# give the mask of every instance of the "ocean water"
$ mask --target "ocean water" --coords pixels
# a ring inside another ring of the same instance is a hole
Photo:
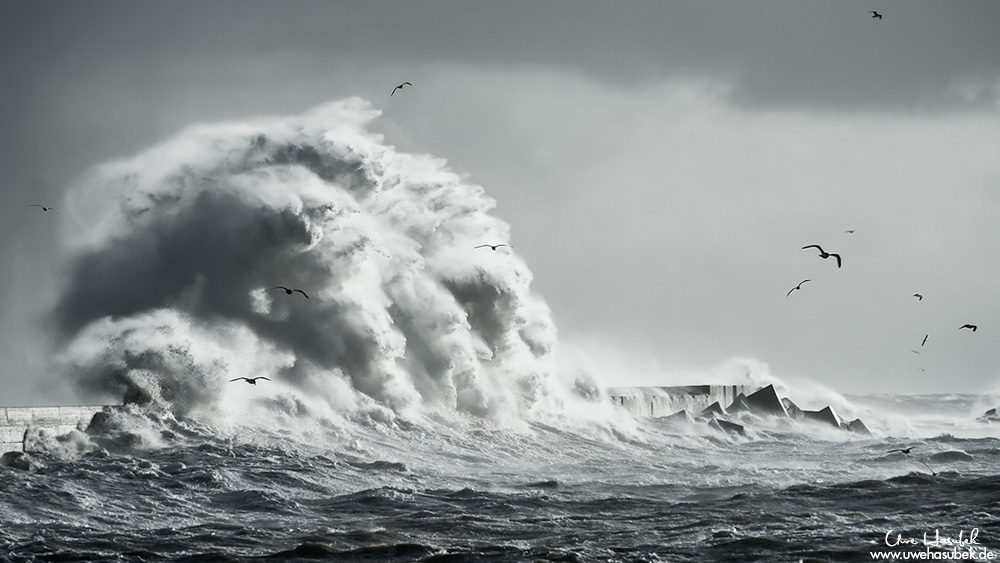
[[[748,426],[748,436],[727,435],[707,428],[704,423],[674,424],[662,419],[638,419],[619,428],[534,423],[505,427],[470,416],[352,425],[350,433],[318,425],[303,433],[238,425],[221,428],[138,407],[115,415],[100,434],[75,434],[40,444],[49,451],[30,454],[32,471],[0,468],[0,551],[8,561],[232,561],[259,560],[408,561],[871,561],[870,551],[950,551],[976,530],[976,544],[961,545],[961,550],[1000,550],[1000,441],[997,429],[972,418],[978,396],[854,397],[858,404],[889,405],[894,415],[869,413],[871,425],[896,425],[901,434],[859,435],[816,426],[761,419]],[[886,538],[923,541],[925,535],[939,545],[887,545]],[[949,408],[929,414],[927,404],[944,404]],[[913,446],[909,456],[888,450]],[[943,413],[962,411],[945,422]]]

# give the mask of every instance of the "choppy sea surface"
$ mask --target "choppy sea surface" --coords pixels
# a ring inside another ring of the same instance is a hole
[[[765,419],[749,420],[747,436],[725,434],[700,423],[673,423],[663,419],[636,419],[615,425],[526,422],[507,426],[465,415],[359,422],[348,427],[233,425],[221,427],[136,406],[113,416],[100,431],[41,441],[29,456],[30,471],[0,466],[0,556],[7,561],[795,561],[872,561],[872,552],[1000,553],[1000,426],[976,421],[983,403],[975,395],[855,396],[848,399],[874,433],[863,435],[800,423]],[[889,451],[913,446],[909,454]]]

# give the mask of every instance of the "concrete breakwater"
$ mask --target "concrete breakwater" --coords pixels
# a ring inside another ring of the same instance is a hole
[[[694,385],[692,386],[681,386],[615,387],[607,390],[612,402],[636,416],[658,417],[671,415],[681,411],[692,413],[700,412],[717,402],[721,405],[731,405],[739,395],[748,395],[757,390],[757,388],[744,385]]]
[[[739,412],[749,412],[774,415],[795,419],[806,419],[852,430],[868,432],[860,420],[843,422],[830,407],[817,411],[803,411],[788,399],[779,398],[773,387],[758,388],[745,385],[695,385],[691,386],[629,387],[608,388],[608,394],[612,402],[636,416],[663,417],[681,414],[686,417],[692,416],[732,427]],[[77,430],[86,431],[96,413],[116,411],[121,405],[94,405],[88,406],[30,407],[0,407],[0,453],[30,451],[29,438],[33,432],[43,432],[58,436]],[[137,402],[127,398],[125,402]]]
[[[119,407],[115,405],[96,405],[90,406],[26,407],[0,407],[0,453],[25,451],[25,437],[33,430],[50,432],[55,435],[61,435],[76,430],[85,431],[96,413],[109,412]]]
[[[743,414],[784,418],[822,424],[861,433],[871,433],[859,418],[849,422],[840,418],[830,406],[817,411],[803,410],[789,399],[780,397],[772,384],[762,388],[738,385],[701,385],[695,386],[610,388],[608,392],[612,402],[636,416],[655,417],[667,417],[677,420],[705,420],[712,426],[729,432],[744,433],[743,423],[753,422],[753,415],[748,420]]]

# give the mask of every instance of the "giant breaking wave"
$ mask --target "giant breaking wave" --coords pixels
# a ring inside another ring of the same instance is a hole
[[[88,394],[119,395],[141,391],[179,416],[239,415],[237,404],[251,401],[291,415],[309,410],[330,417],[368,416],[387,421],[446,410],[494,419],[525,419],[538,412],[601,411],[606,403],[592,377],[560,360],[556,331],[546,304],[530,292],[531,271],[515,253],[472,248],[478,244],[509,242],[509,226],[490,214],[495,201],[448,169],[444,160],[399,152],[366,128],[380,113],[360,98],[330,103],[299,115],[191,127],[139,155],[98,166],[66,196],[75,221],[66,235],[74,256],[67,283],[51,316],[61,338],[63,366]],[[281,284],[305,289],[311,299],[266,289]],[[255,387],[228,381],[241,376],[272,378]]]

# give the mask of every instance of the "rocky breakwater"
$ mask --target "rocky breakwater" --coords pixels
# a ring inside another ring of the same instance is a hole
[[[673,420],[703,421],[715,429],[733,434],[746,435],[746,425],[751,425],[755,420],[766,417],[775,417],[807,424],[815,424],[863,434],[870,434],[869,428],[859,419],[844,421],[830,405],[815,411],[803,410],[789,399],[780,397],[773,385],[769,385],[749,395],[738,394],[727,407],[718,402],[714,402],[696,414],[692,415],[682,410],[666,418]]]

